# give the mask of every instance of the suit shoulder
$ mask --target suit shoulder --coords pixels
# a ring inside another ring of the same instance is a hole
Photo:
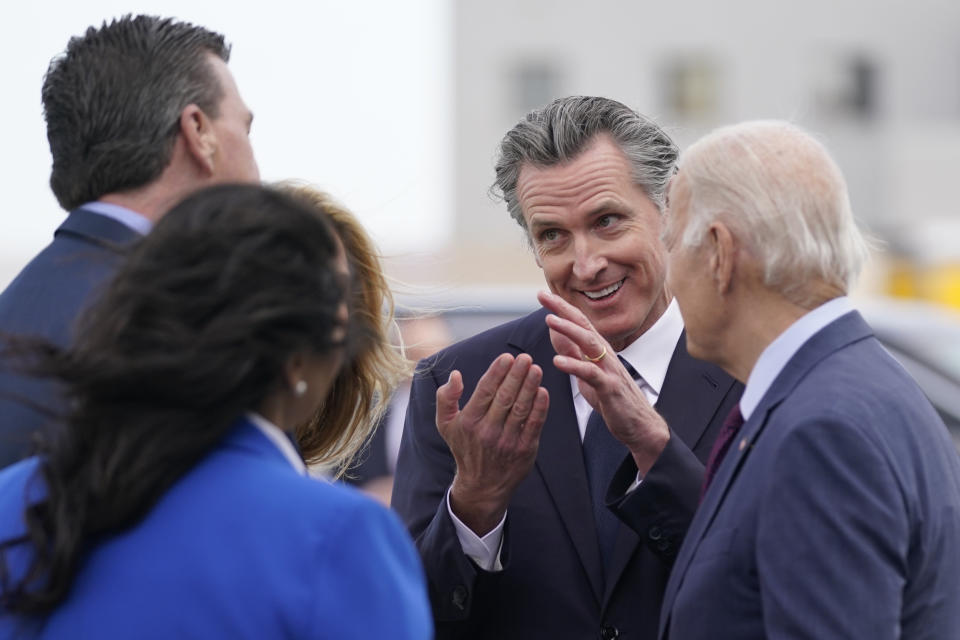
[[[865,416],[891,416],[889,412],[899,413],[903,411],[926,410],[929,406],[917,384],[902,367],[882,346],[875,338],[869,337],[830,354],[817,363],[797,384],[787,401],[794,403],[804,403],[811,412],[822,414],[850,414],[850,417]]]
[[[423,360],[418,370],[426,368],[437,368],[446,370],[471,366],[474,362],[485,369],[496,356],[504,352],[519,352],[547,331],[544,319],[548,311],[541,308],[526,315],[490,328],[454,344]]]
[[[840,437],[846,432],[877,451],[895,467],[903,466],[909,461],[927,458],[938,450],[952,451],[953,444],[943,422],[916,383],[875,338],[869,337],[830,354],[815,365],[775,410],[781,417],[780,421],[784,435],[801,429],[817,434],[824,424],[829,425],[824,440],[830,443],[832,433]]]
[[[60,342],[65,341],[68,326],[93,294],[101,289],[106,281],[115,271],[120,259],[118,254],[93,245],[79,243],[71,239],[58,236],[29,262],[0,294],[0,328],[15,333],[40,333],[50,339]],[[46,330],[42,329],[47,325],[51,326]]]

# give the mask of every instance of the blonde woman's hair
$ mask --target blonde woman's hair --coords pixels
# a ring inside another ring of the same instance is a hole
[[[329,217],[344,247],[352,273],[353,287],[350,297],[350,319],[365,336],[363,346],[341,370],[327,398],[313,419],[296,428],[296,437],[302,455],[307,465],[320,465],[332,471],[335,477],[343,475],[354,456],[371,436],[386,410],[390,397],[397,385],[412,374],[413,364],[403,356],[402,349],[390,340],[394,323],[394,302],[392,293],[382,269],[380,253],[358,219],[326,193],[310,185],[296,182],[284,182],[275,186],[281,191],[313,207]]]

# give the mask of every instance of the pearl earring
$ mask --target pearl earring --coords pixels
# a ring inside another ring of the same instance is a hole
[[[303,396],[306,392],[308,387],[306,381],[301,379],[296,382],[293,389],[295,396],[299,397]]]

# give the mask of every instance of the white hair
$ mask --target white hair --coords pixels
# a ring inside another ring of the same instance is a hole
[[[823,145],[794,125],[778,121],[754,121],[717,129],[691,146],[681,158],[680,170],[690,194],[686,225],[681,242],[689,248],[701,245],[711,221],[722,220],[758,260],[763,270],[765,285],[778,290],[788,297],[798,293],[812,280],[819,280],[848,292],[867,256],[867,244],[854,219],[845,181],[840,170]]]

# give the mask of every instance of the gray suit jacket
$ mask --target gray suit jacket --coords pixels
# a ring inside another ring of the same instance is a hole
[[[960,637],[960,461],[943,424],[916,384],[883,349],[859,314],[851,311],[824,328],[800,348],[774,382],[733,443],[688,531],[668,583],[660,625],[660,637],[684,640],[715,638],[781,638],[944,639]]]

